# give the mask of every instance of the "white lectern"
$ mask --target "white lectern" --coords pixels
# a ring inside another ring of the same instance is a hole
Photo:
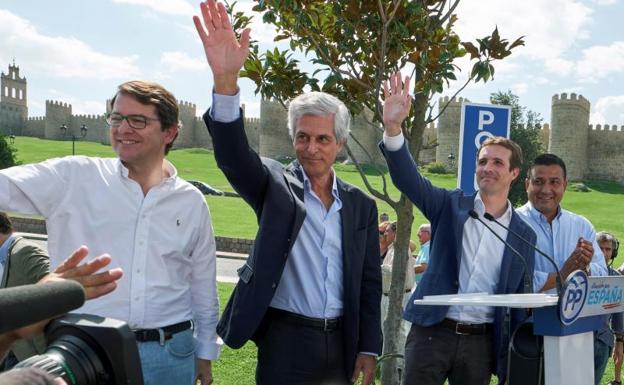
[[[543,294],[524,294],[490,295],[483,293],[426,296],[422,299],[413,302],[418,305],[446,305],[495,306],[533,309],[534,327],[534,334],[544,336],[545,385],[585,385],[594,384],[593,331],[599,329],[603,320],[603,315],[624,310],[622,301],[624,292],[624,276],[588,277],[581,271],[576,271],[569,276],[564,286],[561,301],[557,295]]]

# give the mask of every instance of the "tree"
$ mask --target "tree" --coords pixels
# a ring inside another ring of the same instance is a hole
[[[492,62],[509,56],[513,48],[524,44],[522,37],[511,43],[501,38],[496,27],[491,35],[476,40],[476,44],[462,41],[453,29],[457,20],[455,13],[459,0],[402,0],[382,1],[360,0],[331,1],[319,0],[257,0],[253,11],[263,12],[263,21],[274,25],[278,31],[274,41],[289,39],[289,49],[282,51],[276,49],[260,53],[257,46],[253,47],[241,75],[254,81],[260,94],[265,98],[273,98],[283,103],[306,89],[324,91],[339,97],[355,115],[366,108],[373,112],[372,129],[379,130],[382,119],[382,83],[396,71],[410,72],[413,81],[412,109],[402,128],[412,155],[417,160],[420,149],[428,145],[422,139],[425,126],[437,119],[432,103],[435,93],[442,93],[459,71],[453,60],[468,54],[474,62],[470,73],[454,96],[471,82],[488,81],[495,75]],[[413,218],[413,204],[402,194],[397,201],[388,195],[386,178],[381,170],[382,186],[380,191],[371,186],[358,160],[353,158],[352,152],[347,144],[346,149],[358,169],[369,192],[375,197],[388,203],[396,213],[398,224],[391,287],[389,297],[390,310],[384,325],[384,354],[391,358],[382,362],[382,384],[396,384],[400,382],[394,353],[402,352],[397,336],[400,325],[404,279],[409,257],[408,246]],[[314,72],[308,73],[301,69],[294,53],[304,54],[315,66]],[[237,13],[234,17],[234,26],[245,27],[250,20]]]
[[[524,184],[524,179],[530,163],[536,157],[543,152],[543,145],[540,138],[542,123],[543,120],[539,113],[533,111],[520,104],[518,95],[513,94],[511,90],[504,92],[500,90],[490,95],[490,102],[494,104],[505,105],[511,106],[511,139],[515,141],[523,150],[523,163],[520,174],[516,181],[512,184],[509,196],[510,202],[517,207],[527,202],[527,196]]]
[[[11,167],[18,164],[15,157],[16,150],[11,146],[7,142],[5,137],[0,135],[0,169]]]

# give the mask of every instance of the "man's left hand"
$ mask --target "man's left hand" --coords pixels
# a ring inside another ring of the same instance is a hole
[[[376,357],[371,355],[363,354],[358,354],[356,359],[354,372],[352,376],[351,383],[356,383],[361,373],[363,377],[361,385],[369,385],[373,382],[375,374],[376,366]]]
[[[211,366],[211,361],[203,359],[197,359],[197,374],[195,383],[199,382],[200,385],[209,385],[213,383],[212,371]]]

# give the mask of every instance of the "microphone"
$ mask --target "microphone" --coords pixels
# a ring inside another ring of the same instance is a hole
[[[482,220],[476,212],[472,208],[468,213],[470,217],[477,220],[481,223],[497,238],[502,242],[515,254],[519,257],[522,262],[524,266],[524,293],[533,293],[532,279],[529,273],[528,266],[525,258],[514,248],[494,231],[486,222]]]
[[[484,215],[485,218],[496,223],[511,233],[526,244],[532,248],[547,259],[553,266],[555,270],[556,274],[556,288],[558,296],[562,296],[561,295],[563,291],[562,279],[560,271],[558,267],[553,258],[548,255],[542,251],[515,231],[504,225],[495,219],[494,216],[486,212]]]
[[[0,334],[13,330],[47,319],[57,317],[82,306],[85,301],[85,292],[80,283],[70,280],[20,286],[0,290]]]

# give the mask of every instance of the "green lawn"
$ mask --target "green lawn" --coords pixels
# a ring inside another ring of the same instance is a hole
[[[613,183],[597,182],[587,182],[592,192],[584,193],[568,190],[563,201],[563,207],[585,216],[593,223],[597,230],[610,230],[620,239],[624,239],[624,222],[621,217],[624,205],[624,187]],[[208,197],[207,201],[210,207],[213,218],[213,224],[217,235],[234,237],[253,238],[257,227],[253,213],[243,201],[237,198],[217,197]],[[221,190],[232,191],[226,179],[216,166],[212,152],[202,149],[173,150],[168,157],[171,162],[175,164],[182,178],[201,180]],[[236,351],[224,346],[220,359],[214,365],[215,384],[232,385],[253,385],[254,381],[256,350],[252,342]],[[52,141],[23,137],[17,137],[14,147],[18,150],[17,157],[23,164],[37,162],[53,157],[65,156],[71,154],[71,142]],[[87,142],[76,142],[76,154],[96,156],[115,156],[109,146]],[[363,184],[359,175],[353,166],[337,165],[336,170],[340,177],[349,182],[363,188]],[[446,188],[456,187],[456,179],[449,175],[426,174],[434,185]],[[221,307],[223,308],[233,289],[233,284],[218,284]],[[416,239],[417,225],[425,221],[421,214],[415,209],[415,225],[413,229],[413,239]],[[612,379],[613,365],[610,361],[603,381],[603,385]],[[378,201],[379,212],[387,211],[393,217],[392,211],[386,203]],[[395,199],[399,194],[387,177],[388,190]],[[371,176],[371,183],[379,189],[382,184],[381,177]],[[624,261],[624,257],[620,256],[615,263],[617,267]],[[493,379],[491,384],[497,383]]]

